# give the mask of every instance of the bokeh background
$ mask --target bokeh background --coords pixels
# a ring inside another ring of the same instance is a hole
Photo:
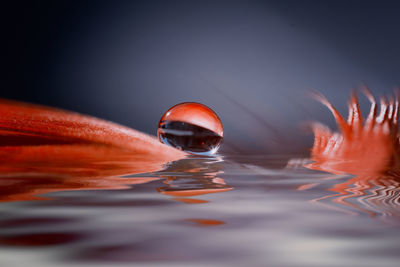
[[[312,135],[302,126],[305,121],[318,120],[334,126],[329,112],[309,98],[308,91],[317,90],[325,94],[344,113],[350,89],[365,83],[378,95],[391,92],[394,86],[400,85],[400,1],[179,1],[166,0],[126,1],[10,1],[2,7],[2,40],[5,45],[3,60],[4,66],[0,97],[54,106],[92,115],[119,123],[155,135],[158,121],[168,108],[180,102],[197,101],[212,107],[222,119],[225,129],[225,141],[222,151],[226,153],[254,153],[258,154],[279,153],[306,153],[312,143]],[[362,99],[362,105],[366,108],[367,102]]]

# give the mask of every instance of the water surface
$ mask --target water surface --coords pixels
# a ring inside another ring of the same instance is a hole
[[[159,172],[108,178],[102,184],[97,180],[95,187],[90,181],[79,181],[65,177],[49,177],[45,175],[23,174],[0,178],[0,266],[216,266],[363,266],[398,266],[400,259],[400,192],[398,179],[361,181],[350,175],[339,176],[311,170],[305,168],[306,159],[297,159],[290,156],[228,156],[211,158],[190,158],[171,163],[165,170]]]

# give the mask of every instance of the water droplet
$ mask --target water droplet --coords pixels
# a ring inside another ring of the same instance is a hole
[[[203,155],[211,155],[217,152],[223,138],[223,129],[221,121],[214,111],[206,106],[199,103],[190,102],[186,102],[174,106],[167,111],[162,117],[159,123],[157,132],[158,137],[161,142],[192,154]]]

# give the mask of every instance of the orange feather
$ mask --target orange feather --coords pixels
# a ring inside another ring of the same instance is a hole
[[[64,190],[101,189],[117,189],[122,187],[126,184],[134,184],[150,181],[157,178],[145,178],[141,179],[131,178],[118,178],[123,175],[159,171],[168,162],[178,160],[187,156],[184,152],[160,143],[156,138],[120,125],[91,117],[58,109],[6,100],[0,100],[0,175],[0,201],[23,200],[37,199],[36,195],[51,192]]]

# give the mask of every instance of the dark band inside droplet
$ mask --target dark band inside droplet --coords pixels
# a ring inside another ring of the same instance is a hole
[[[222,137],[216,133],[203,127],[188,123],[179,121],[164,121],[160,123],[159,132],[158,134],[161,141],[164,143],[188,152],[201,154],[209,152],[214,150],[219,147]]]

